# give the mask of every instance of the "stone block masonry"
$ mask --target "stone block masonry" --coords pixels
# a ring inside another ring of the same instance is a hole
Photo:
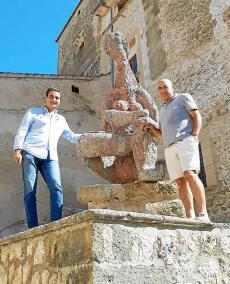
[[[230,283],[230,225],[212,224],[207,224],[174,217],[168,217],[130,212],[124,212],[108,210],[91,209],[53,223],[29,230],[25,232],[0,240],[0,283],[51,283],[106,284],[110,283],[119,284],[123,283],[128,284],[170,284],[175,283],[179,284],[192,283]]]
[[[160,181],[158,182],[138,182],[127,184],[111,184],[82,186],[77,194],[77,201],[90,209],[109,209],[123,211],[128,211],[144,213],[157,214],[171,216],[184,217],[185,215],[184,209],[182,203],[178,198],[179,198],[178,188],[175,183],[167,181]]]
[[[81,2],[81,4],[78,10],[70,19],[68,23],[68,27],[66,26],[60,36],[57,40],[59,46],[58,57],[58,71],[59,74],[71,75],[98,76],[100,75],[100,60],[99,56],[100,52],[100,35],[98,31],[100,27],[100,22],[98,18],[94,15],[94,11],[98,4],[98,0],[86,0]],[[76,45],[76,42],[82,38],[82,44],[80,47]]]

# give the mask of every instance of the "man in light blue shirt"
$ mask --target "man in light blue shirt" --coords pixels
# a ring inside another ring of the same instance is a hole
[[[39,170],[48,187],[50,195],[50,220],[52,221],[59,220],[62,216],[63,197],[57,151],[57,145],[58,141],[61,136],[73,143],[79,141],[81,134],[74,134],[70,129],[64,117],[56,112],[60,103],[61,95],[60,90],[53,88],[48,88],[45,99],[45,107],[36,107],[28,109],[22,120],[16,135],[13,148],[15,152],[13,158],[18,165],[22,165],[22,174],[24,186],[24,204],[28,227],[30,228],[38,226],[38,220],[36,199],[36,195],[38,172]]]

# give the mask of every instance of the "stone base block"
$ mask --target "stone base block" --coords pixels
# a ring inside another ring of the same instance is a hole
[[[137,182],[130,184],[114,184],[100,185],[82,186],[77,194],[77,198],[78,202],[88,206],[89,209],[94,209],[98,208],[105,209],[109,209],[126,211],[145,212],[145,205],[149,203],[161,202],[169,200],[171,201],[179,198],[177,185],[173,183],[168,181],[162,181],[160,182]]]
[[[64,284],[68,283],[89,284],[154,284],[217,283],[229,283],[230,267],[230,224],[223,224],[203,223],[182,218],[130,212],[94,209],[82,212],[52,223],[29,230],[0,240],[0,283],[35,283]]]
[[[181,217],[185,217],[185,211],[182,203],[181,200],[177,199],[178,200],[171,200],[160,202],[153,203],[149,203],[145,205],[145,212],[151,214],[163,215],[170,216]]]

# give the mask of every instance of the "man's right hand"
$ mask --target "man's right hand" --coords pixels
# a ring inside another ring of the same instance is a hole
[[[156,127],[156,123],[150,123],[148,122],[143,125],[143,130],[145,131],[149,131],[153,136],[154,137],[158,139],[160,142],[162,139],[162,135],[161,130]]]
[[[16,149],[14,154],[13,157],[13,158],[16,163],[16,164],[20,166],[22,161],[21,149],[20,151],[20,149]]]

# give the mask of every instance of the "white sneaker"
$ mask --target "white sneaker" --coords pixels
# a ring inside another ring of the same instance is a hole
[[[207,213],[200,213],[195,219],[195,220],[207,223],[210,223],[211,222]]]

